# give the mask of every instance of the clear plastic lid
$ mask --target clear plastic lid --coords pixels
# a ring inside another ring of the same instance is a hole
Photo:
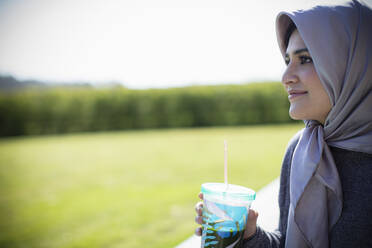
[[[226,184],[222,183],[205,183],[201,185],[201,190],[203,194],[208,195],[212,197],[223,198],[227,197],[228,198],[241,201],[253,201],[255,198],[256,194],[254,190],[241,186],[232,184],[228,184],[228,186],[226,189]]]

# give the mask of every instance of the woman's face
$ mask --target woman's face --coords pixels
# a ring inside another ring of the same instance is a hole
[[[286,52],[286,56],[285,60],[287,67],[282,78],[282,82],[289,95],[288,97],[290,104],[289,114],[293,120],[316,120],[323,124],[328,114],[331,109],[331,105],[328,94],[326,92],[316,72],[312,59],[297,29],[295,30],[290,37],[288,46]]]

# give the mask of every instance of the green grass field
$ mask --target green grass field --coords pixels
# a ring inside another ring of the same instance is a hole
[[[228,158],[229,168],[229,182],[246,186],[258,190],[279,175],[281,163],[287,142],[303,126],[298,124],[290,125],[225,128],[212,128],[115,132],[0,139],[0,248],[14,248],[25,247],[29,248],[80,247],[88,248],[103,247],[124,247],[128,248],[147,247],[162,248],[175,246],[193,233],[195,227],[194,218],[194,205],[198,200],[197,195],[203,182],[223,182],[223,140],[227,139],[229,146]]]

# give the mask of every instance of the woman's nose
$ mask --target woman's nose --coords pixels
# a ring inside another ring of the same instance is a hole
[[[282,83],[286,86],[290,84],[299,82],[299,79],[297,74],[296,74],[294,66],[293,66],[290,64],[289,64],[283,74],[282,79]]]

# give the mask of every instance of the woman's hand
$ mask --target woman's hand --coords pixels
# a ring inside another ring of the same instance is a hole
[[[203,203],[204,202],[200,201],[195,206],[196,215],[195,220],[196,223],[201,225],[203,223],[202,216],[203,207]],[[202,234],[202,227],[199,227],[195,229],[195,233],[197,236],[201,236]],[[203,200],[203,193],[199,193],[199,195],[198,195],[201,200]]]
[[[256,226],[258,215],[258,214],[255,210],[251,209],[250,208],[248,215],[248,217],[244,234],[244,239],[246,239],[250,237],[255,234],[256,230]],[[198,202],[195,206],[196,215],[195,220],[196,223],[201,225],[203,222],[202,216],[203,206],[203,202],[201,201],[202,202]],[[202,227],[199,227],[195,229],[195,233],[198,237],[202,235]],[[203,199],[203,194],[199,192],[199,197],[202,201]]]

